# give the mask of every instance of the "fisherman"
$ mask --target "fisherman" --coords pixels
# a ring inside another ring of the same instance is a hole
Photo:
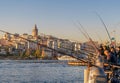
[[[104,55],[104,50],[102,45],[100,45],[99,50],[100,54],[103,55]]]
[[[110,83],[120,83],[119,76],[118,68],[114,68],[113,70],[113,74],[111,80],[110,78]]]
[[[105,56],[104,60],[106,61],[104,62],[108,62],[106,63],[111,62],[111,56],[109,51],[107,50],[104,51]]]
[[[105,46],[101,46],[103,47],[103,50],[108,50],[107,46],[103,45]]]
[[[116,51],[114,47],[111,47],[110,49],[111,61],[112,63],[116,64],[117,62],[117,55]]]
[[[117,48],[117,63],[120,64],[120,46],[118,47]]]
[[[111,54],[115,55],[116,58],[117,56],[117,55],[116,51],[114,47],[111,47],[110,50]]]

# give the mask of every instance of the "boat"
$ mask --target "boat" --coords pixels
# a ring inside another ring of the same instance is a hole
[[[68,61],[68,65],[77,66],[87,66],[88,64],[89,63],[85,63],[81,61],[77,60],[73,61]]]
[[[79,60],[70,56],[64,55],[63,56],[59,56],[57,57],[59,61],[60,60],[65,60],[70,61],[74,61]]]

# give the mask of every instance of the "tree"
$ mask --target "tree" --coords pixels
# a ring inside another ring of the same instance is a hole
[[[45,54],[45,51],[43,47],[42,49],[41,55],[42,59],[43,59],[47,58]]]
[[[35,53],[35,57],[37,58],[41,58],[41,53],[39,49],[37,49]]]
[[[25,53],[25,56],[28,57],[29,57],[31,53],[30,50],[31,49],[27,49]]]

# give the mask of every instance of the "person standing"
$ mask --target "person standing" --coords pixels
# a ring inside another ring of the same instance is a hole
[[[117,63],[120,64],[120,45],[117,49]]]

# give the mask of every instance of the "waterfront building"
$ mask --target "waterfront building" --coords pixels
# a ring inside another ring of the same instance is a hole
[[[81,43],[76,42],[72,42],[72,47],[73,51],[79,51],[81,48]]]
[[[38,46],[36,43],[32,42],[29,42],[28,40],[27,45],[27,49],[29,49],[36,50]],[[36,41],[34,40],[33,40],[31,41]]]
[[[20,35],[17,33],[16,33],[13,35],[11,35],[7,33],[4,35],[3,40],[0,41],[1,45],[7,45],[11,47],[21,51],[21,50],[26,49],[24,50],[28,49],[35,50],[39,48],[40,48],[40,44],[39,46],[38,43],[54,49],[59,51],[64,52],[70,53],[74,51],[80,50],[81,46],[80,43],[73,42],[67,39],[62,39],[49,35],[42,34],[38,35],[38,29],[36,23],[34,27],[32,30],[32,35],[30,35],[26,33],[25,33],[21,35]],[[46,54],[47,54],[47,53],[52,55],[54,54],[48,52],[51,52],[52,50],[46,48],[44,49]],[[31,41],[28,41],[29,40]]]
[[[27,39],[28,39],[29,35],[26,33],[25,33],[20,36]]]
[[[10,34],[6,33],[5,33],[3,37],[4,39],[9,40],[11,39]]]
[[[94,52],[96,50],[94,49],[93,49],[95,44],[96,47],[99,47],[99,43],[96,41],[91,41],[93,42],[89,41],[87,42],[82,43],[81,48],[81,50],[84,50]],[[94,42],[94,46],[93,44]]]

